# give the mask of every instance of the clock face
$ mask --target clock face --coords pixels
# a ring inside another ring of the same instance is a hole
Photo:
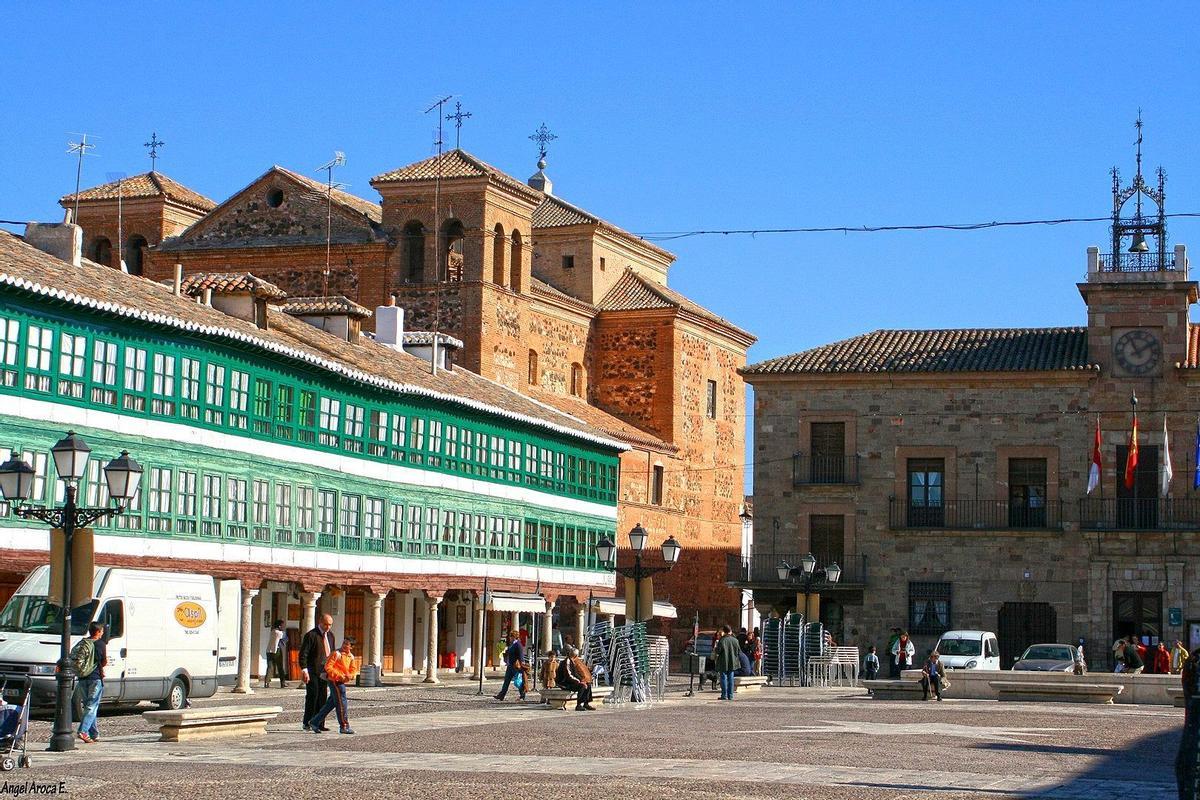
[[[1152,331],[1141,329],[1134,329],[1123,334],[1116,341],[1114,347],[1114,357],[1122,369],[1132,375],[1143,375],[1154,371],[1158,366],[1161,359],[1161,342]]]

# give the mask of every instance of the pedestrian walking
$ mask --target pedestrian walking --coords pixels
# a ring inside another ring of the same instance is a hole
[[[937,701],[942,701],[942,680],[944,676],[944,670],[940,663],[940,658],[937,651],[931,651],[922,669],[921,685],[923,692],[923,700],[929,700],[931,690],[935,694]]]
[[[740,665],[739,654],[741,650],[730,626],[725,624],[721,629],[721,637],[714,649],[714,660],[720,683],[721,695],[719,699],[724,700],[733,700],[733,695],[735,674]]]
[[[311,729],[316,735],[328,731],[324,724],[329,711],[335,711],[339,726],[339,734],[355,734],[349,723],[348,712],[348,698],[346,690],[347,684],[354,679],[358,672],[357,664],[352,652],[354,641],[351,637],[343,642],[340,650],[333,652],[327,660],[325,666],[325,672],[330,685],[328,699],[311,722]]]
[[[75,645],[71,652],[71,662],[78,676],[81,689],[83,712],[77,735],[79,739],[85,743],[92,743],[100,739],[97,724],[98,710],[103,691],[104,669],[107,659],[106,643],[103,638],[105,629],[103,624],[93,622],[89,625],[88,636]]]
[[[867,653],[864,659],[863,672],[865,680],[874,680],[878,677],[880,666],[880,662],[874,645],[870,645],[868,649]]]
[[[591,705],[592,699],[592,687],[593,677],[585,662],[579,655],[579,651],[573,645],[567,645],[565,649],[566,656],[560,661],[555,675],[555,679],[559,687],[575,693],[576,697],[575,711],[592,711],[597,710]]]
[[[1125,662],[1124,655],[1127,642],[1125,638],[1121,637],[1116,640],[1112,646],[1112,652],[1114,664],[1113,673],[1119,673],[1123,672]]]
[[[1124,666],[1122,672],[1132,674],[1139,674],[1143,672],[1145,663],[1144,659],[1139,650],[1138,644],[1135,642],[1134,638],[1131,634],[1126,640],[1123,658]]]
[[[1196,648],[1182,663],[1181,674],[1182,693],[1184,699],[1185,717],[1184,728],[1175,763],[1178,794],[1179,798],[1194,798],[1200,795],[1200,648]]]
[[[285,683],[286,669],[287,638],[283,620],[276,619],[269,634],[266,650],[266,669],[264,675],[263,688],[269,688],[271,678],[273,670],[278,678],[281,690],[287,688]]]
[[[902,670],[911,667],[915,653],[915,647],[910,638],[907,631],[901,631],[896,641],[892,646],[891,651],[893,666],[893,678],[900,678]]]
[[[503,656],[506,667],[504,679],[500,692],[494,696],[496,700],[504,701],[510,684],[516,686],[521,701],[525,701],[526,695],[525,662],[526,658],[526,652],[518,632],[514,630],[509,633],[509,643]]]
[[[890,655],[896,653],[896,644],[899,639],[902,631],[897,627],[893,627],[886,646],[886,653]],[[899,666],[894,657],[889,658],[890,678],[897,679],[900,677]]]
[[[1169,674],[1171,665],[1171,655],[1164,642],[1160,641],[1151,655],[1150,660],[1152,667],[1151,672],[1155,674]]]
[[[335,651],[335,640],[331,631],[333,620],[331,615],[325,613],[314,628],[306,633],[302,640],[299,655],[301,667],[301,679],[306,688],[303,728],[309,731],[314,717],[327,702],[329,687],[325,670],[328,659]]]
[[[1172,674],[1181,674],[1183,669],[1184,663],[1188,660],[1189,656],[1187,649],[1184,647],[1181,641],[1176,639],[1171,651],[1171,662],[1170,669]]]

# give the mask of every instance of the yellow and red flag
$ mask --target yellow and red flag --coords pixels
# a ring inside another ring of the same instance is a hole
[[[1138,462],[1138,423],[1136,410],[1133,415],[1133,421],[1129,441],[1127,457],[1125,466],[1124,483],[1126,489],[1134,489],[1135,473]]]

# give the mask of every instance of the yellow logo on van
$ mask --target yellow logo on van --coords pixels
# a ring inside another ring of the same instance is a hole
[[[182,602],[176,606],[174,614],[176,620],[183,628],[194,629],[203,625],[206,619],[206,612],[202,606],[194,602]]]

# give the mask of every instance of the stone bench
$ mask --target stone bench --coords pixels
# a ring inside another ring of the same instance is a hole
[[[768,676],[744,676],[742,677],[735,677],[734,682],[735,693],[739,691],[758,691],[768,683]]]
[[[990,681],[989,685],[998,692],[998,701],[1030,701],[1034,702],[1049,701],[1112,704],[1114,697],[1123,691],[1124,686],[1119,684],[1103,684],[1076,682]]]
[[[228,706],[220,707],[149,711],[143,713],[143,718],[160,729],[161,741],[175,742],[195,739],[264,734],[267,723],[275,719],[283,710],[281,706],[262,707]]]
[[[873,698],[879,700],[923,700],[924,692],[920,682],[912,680],[877,679],[862,681],[862,685],[870,691]]]
[[[541,702],[553,709],[566,710],[568,704],[577,701],[577,693],[560,688],[542,689],[540,693]],[[593,703],[601,703],[612,694],[613,686],[592,686]]]
[[[1167,696],[1172,699],[1174,707],[1185,707],[1185,702],[1182,687],[1170,687],[1166,689]]]

